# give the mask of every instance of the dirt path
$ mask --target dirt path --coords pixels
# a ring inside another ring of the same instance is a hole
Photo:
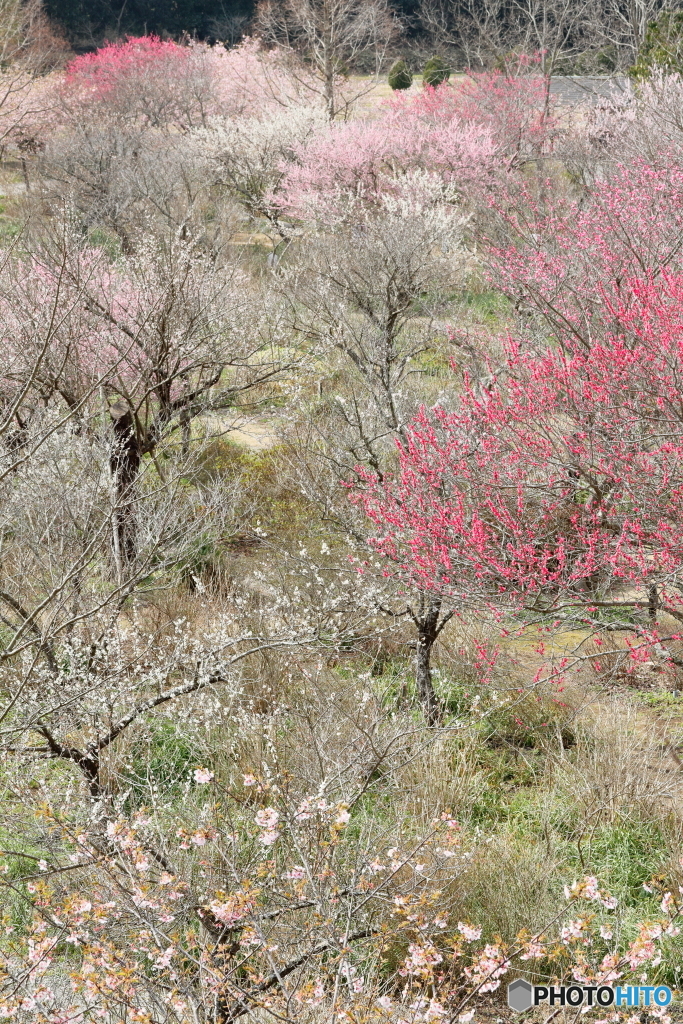
[[[272,420],[254,419],[236,419],[232,427],[225,434],[226,439],[234,443],[239,444],[254,450],[266,450],[275,446],[278,442],[276,427]]]
[[[264,417],[248,417],[227,413],[216,413],[201,417],[211,436],[217,436],[255,451],[269,449],[275,447],[279,440],[277,431],[278,423],[274,418]]]

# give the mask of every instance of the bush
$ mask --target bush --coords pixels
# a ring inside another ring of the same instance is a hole
[[[413,76],[404,59],[398,59],[389,71],[388,79],[388,83],[394,91],[409,89],[413,81]]]
[[[423,71],[423,85],[429,86],[435,88],[450,78],[450,68],[447,62],[441,57],[435,55],[426,62]]]

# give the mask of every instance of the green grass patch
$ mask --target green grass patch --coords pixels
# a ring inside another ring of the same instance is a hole
[[[499,291],[492,289],[472,289],[461,292],[457,297],[457,301],[469,311],[474,319],[485,324],[493,324],[509,316],[512,307],[508,299]]]
[[[201,763],[200,755],[189,739],[180,732],[173,723],[167,720],[157,720],[149,724],[146,735],[139,737],[128,752],[127,763],[121,774],[121,787],[129,792],[126,802],[128,814],[149,802],[151,792],[171,800],[180,798],[186,788],[193,769]]]

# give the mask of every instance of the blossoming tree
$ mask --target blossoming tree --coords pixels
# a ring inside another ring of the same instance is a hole
[[[375,547],[407,577],[436,592],[457,597],[463,607],[479,602],[495,609],[526,609],[556,623],[572,618],[594,624],[601,608],[611,608],[620,627],[641,637],[640,654],[668,657],[658,640],[657,613],[660,608],[679,621],[682,617],[679,577],[683,561],[678,525],[682,514],[680,469],[682,446],[679,333],[682,317],[680,276],[661,274],[657,280],[623,282],[619,301],[603,298],[602,316],[613,328],[589,349],[567,354],[555,349],[527,355],[520,341],[508,342],[506,362],[483,387],[465,377],[462,395],[452,411],[440,406],[420,411],[398,448],[399,467],[395,477],[386,480],[364,471],[365,487],[355,495],[376,526]],[[648,610],[649,620],[636,615]]]

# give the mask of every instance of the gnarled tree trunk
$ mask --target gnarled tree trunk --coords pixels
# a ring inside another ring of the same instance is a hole
[[[408,609],[417,629],[416,660],[416,684],[419,698],[427,721],[430,726],[439,725],[442,719],[442,709],[441,704],[434,690],[431,666],[431,658],[434,645],[443,627],[452,616],[452,612],[447,613],[439,622],[442,602],[438,597],[421,595],[418,612]]]

